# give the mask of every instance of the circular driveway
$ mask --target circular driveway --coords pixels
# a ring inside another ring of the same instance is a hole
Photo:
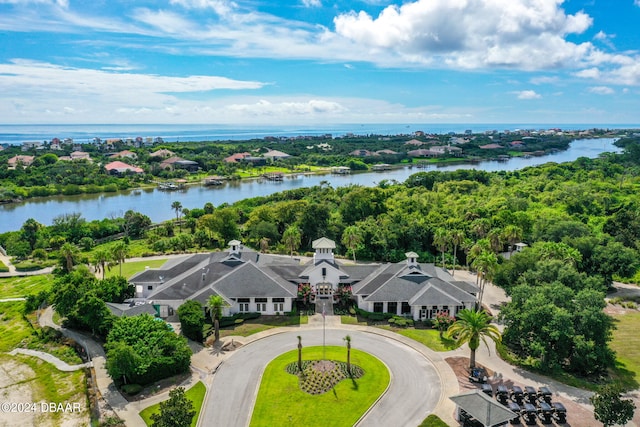
[[[333,346],[345,346],[343,339],[347,334],[351,335],[353,348],[365,351],[375,356],[387,365],[392,376],[388,390],[361,422],[360,425],[367,426],[419,425],[438,403],[442,389],[439,376],[433,365],[419,352],[395,340],[382,336],[361,331],[338,329],[326,329],[326,344]],[[305,347],[322,345],[322,329],[308,329],[279,333],[253,342],[239,349],[221,365],[215,375],[200,416],[200,425],[213,425],[229,427],[245,427],[249,424],[262,373],[267,364],[280,354],[297,348],[297,335],[302,336],[302,343]]]

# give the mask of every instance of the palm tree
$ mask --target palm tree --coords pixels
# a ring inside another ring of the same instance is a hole
[[[297,336],[298,342],[298,368],[299,372],[302,372],[302,351],[301,336]]]
[[[345,228],[345,229],[342,235],[342,243],[351,251],[353,255],[353,260],[356,264],[356,250],[358,246],[362,241],[361,231],[357,226],[353,225]]]
[[[470,358],[470,368],[475,368],[475,354],[482,340],[489,350],[487,337],[497,343],[501,342],[501,334],[497,327],[491,323],[491,318],[484,310],[480,311],[464,309],[457,314],[458,319],[447,329],[447,337],[454,338],[459,345],[467,343],[471,351]]]
[[[453,266],[452,277],[455,273],[455,269],[457,257],[457,248],[463,244],[465,240],[465,235],[464,231],[460,230],[453,230],[450,234],[449,238],[453,246]]]
[[[171,204],[171,208],[176,211],[176,223],[178,223],[179,225],[179,229],[181,232],[181,227],[179,223],[179,215],[183,208],[181,202],[177,201],[175,201]]]
[[[509,252],[511,257],[513,252],[515,243],[521,240],[523,232],[521,228],[517,226],[513,225],[509,225],[504,228],[502,235],[502,239],[509,244]]]
[[[266,237],[262,237],[259,241],[259,244],[261,252],[265,252],[268,250],[269,246],[270,239]]]
[[[128,255],[128,248],[127,244],[123,241],[118,241],[111,249],[111,253],[113,260],[119,264],[119,275],[122,276],[122,265],[125,261],[125,260]]]
[[[347,371],[350,376],[351,374],[351,365],[350,361],[351,343],[351,339],[350,335],[346,335],[344,338],[345,343],[346,341],[347,349]]]
[[[495,228],[490,230],[487,236],[490,242],[491,248],[494,252],[498,253],[502,251],[503,247],[502,234],[500,229]]]
[[[301,235],[300,231],[297,226],[292,225],[287,228],[283,233],[282,240],[285,245],[290,251],[290,256],[292,257],[295,250],[300,247],[301,241]]]
[[[219,321],[222,316],[222,308],[227,305],[224,300],[221,296],[217,295],[213,295],[208,298],[207,307],[209,308],[211,317],[214,324],[214,334],[215,342],[219,341]]]
[[[440,227],[435,230],[433,238],[433,242],[434,244],[442,254],[442,268],[445,268],[445,253],[448,243],[448,235],[446,229]]]
[[[66,242],[61,246],[59,251],[61,256],[64,258],[66,271],[70,273],[72,271],[74,263],[74,258],[77,253],[77,249],[72,243]]]
[[[480,290],[478,300],[479,307],[482,307],[482,301],[486,284],[493,279],[493,275],[498,265],[498,259],[494,252],[484,251],[476,257],[472,263],[473,267],[476,269],[479,280],[479,284]]]
[[[111,257],[107,250],[103,249],[99,249],[95,251],[93,258],[93,262],[96,272],[102,272],[102,278],[104,281],[105,275],[106,265],[109,261]]]

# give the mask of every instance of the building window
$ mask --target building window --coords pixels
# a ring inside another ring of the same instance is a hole
[[[273,304],[274,308],[274,312],[283,312],[284,310],[284,304],[282,303],[275,303]]]
[[[147,288],[147,290],[151,291],[152,289],[153,291],[153,286],[152,285],[148,285]]]
[[[455,307],[457,308],[456,309],[455,314],[457,315],[461,310],[465,309],[465,306],[463,305],[459,305]]]
[[[325,277],[327,273],[327,271],[326,267],[323,267],[322,270],[322,276]]]
[[[388,302],[387,305],[387,311],[388,313],[397,314],[397,302]]]
[[[401,310],[401,314],[410,314],[411,312],[411,307],[408,302],[402,302]]]
[[[373,309],[374,312],[378,313],[382,313],[383,311],[383,303],[381,302],[374,302]]]
[[[435,319],[437,314],[439,310],[437,305],[433,305],[429,311],[429,318],[431,319]]]
[[[249,303],[240,303],[239,306],[239,311],[242,312],[249,312]]]
[[[266,308],[267,298],[255,298],[256,306],[258,312],[266,312],[267,310]]]
[[[449,316],[449,307],[446,305],[444,305],[441,310],[442,314],[447,315],[445,316]]]

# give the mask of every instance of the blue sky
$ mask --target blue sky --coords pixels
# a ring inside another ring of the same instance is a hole
[[[640,0],[472,0],[358,1],[294,0],[276,3],[258,0],[0,0],[0,124],[52,123],[165,123],[240,124],[431,123],[531,123],[638,124],[640,108]]]

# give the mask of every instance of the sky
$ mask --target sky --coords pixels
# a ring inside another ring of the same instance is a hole
[[[404,1],[367,0],[355,1],[301,0],[277,1],[247,0],[0,0],[0,124],[223,124],[246,125],[369,123],[580,123],[638,124],[640,108],[640,0],[426,0]]]

